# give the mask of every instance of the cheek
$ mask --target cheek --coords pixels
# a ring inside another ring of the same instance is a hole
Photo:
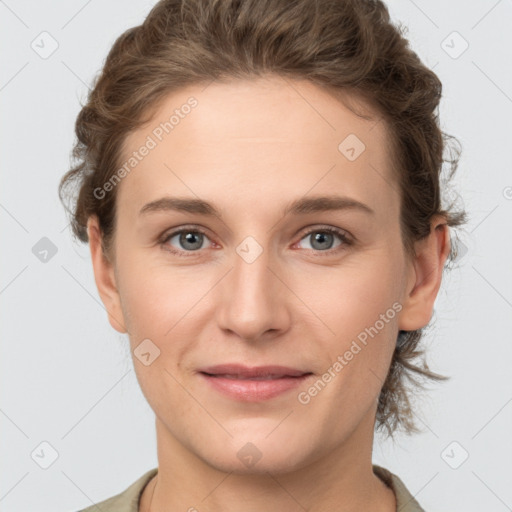
[[[151,267],[147,264],[137,267],[135,262],[131,265],[127,260],[123,281],[123,291],[122,300],[125,317],[129,318],[130,343],[135,371],[142,391],[148,402],[156,413],[166,411],[172,403],[172,409],[177,413],[186,413],[179,409],[188,403],[177,381],[181,381],[179,365],[184,352],[190,349],[192,340],[197,338],[186,332],[191,325],[190,320],[194,312],[193,304],[197,302],[200,290],[190,286],[185,286],[176,279],[171,279],[172,275],[169,269]]]
[[[176,357],[166,348],[152,364],[147,367],[134,358],[134,367],[140,388],[148,403],[155,414],[172,431],[179,437],[185,438],[190,424],[201,425],[204,421],[204,415],[201,408],[191,397],[189,388],[178,368],[172,364]],[[180,421],[175,418],[186,418],[185,422]]]
[[[164,339],[177,324],[186,318],[187,313],[207,290],[208,282],[198,276],[194,277],[192,283],[190,272],[186,274],[162,264],[154,265],[150,259],[127,258],[123,261],[120,272],[122,287],[121,300],[124,314],[128,319],[130,333],[136,338],[152,336],[159,339]]]
[[[400,309],[398,302],[401,296],[399,286],[402,269],[398,260],[381,251],[376,251],[361,258],[355,256],[341,265],[331,269],[321,268],[306,272],[290,275],[290,287],[308,308],[300,307],[308,319],[318,327],[322,339],[345,340],[354,338],[361,332],[374,325],[381,315],[386,315],[386,332],[390,332],[390,326],[396,326],[396,309]]]
[[[130,335],[130,344],[139,381],[149,403],[153,401],[150,397],[172,392],[166,385],[176,384],[171,376],[180,374],[187,369],[179,368],[187,353],[197,351],[201,333],[212,316],[211,312],[213,306],[209,292],[219,278],[210,271],[191,274],[190,270],[173,269],[166,265],[153,265],[148,261],[140,261],[127,259],[121,272],[122,278],[122,298],[123,312]],[[147,368],[136,358],[142,349],[159,355]],[[159,388],[161,380],[164,384]]]
[[[310,275],[307,280],[296,280],[295,285],[314,314],[307,317],[305,328],[309,329],[316,342],[316,354],[322,354],[327,390],[322,392],[327,402],[336,402],[343,411],[350,407],[355,415],[360,408],[365,409],[372,405],[384,383],[396,342],[398,315],[401,310],[398,273],[402,271],[399,260],[384,251],[377,251],[356,263],[333,269],[328,275],[320,272],[316,275]],[[320,383],[317,388],[323,389]]]

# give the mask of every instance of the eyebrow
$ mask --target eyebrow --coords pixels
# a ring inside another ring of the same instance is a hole
[[[285,208],[284,215],[292,214],[297,215],[328,211],[345,210],[355,210],[368,214],[375,215],[375,211],[365,204],[352,198],[340,196],[317,196],[313,197],[306,197],[297,199]],[[166,196],[146,204],[140,210],[139,215],[145,215],[152,212],[171,211],[179,211],[211,217],[215,216],[221,218],[219,210],[212,204],[204,200],[192,198],[182,198]]]

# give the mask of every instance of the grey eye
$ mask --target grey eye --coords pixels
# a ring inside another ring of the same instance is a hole
[[[317,230],[309,233],[305,236],[302,240],[310,241],[309,246],[304,247],[307,249],[312,249],[316,250],[321,251],[329,250],[341,244],[341,242],[335,245],[336,238],[340,239],[340,235],[326,231],[322,230]]]
[[[178,245],[177,249],[189,251],[194,251],[203,248],[203,243],[205,240],[206,236],[198,231],[182,231],[174,235],[169,238],[169,244],[174,239],[178,238]]]

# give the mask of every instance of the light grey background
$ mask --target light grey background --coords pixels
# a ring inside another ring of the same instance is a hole
[[[57,192],[58,181],[68,167],[79,103],[113,42],[123,30],[141,22],[154,2],[146,0],[66,0],[42,1],[0,0],[0,39],[2,44],[0,86],[2,184],[0,192],[1,261],[0,265],[1,403],[0,410],[2,477],[0,484],[0,507],[3,512],[48,511],[71,512],[118,493],[157,464],[153,414],[140,391],[127,350],[128,340],[110,327],[95,286],[88,246],[75,246]],[[427,340],[430,368],[453,378],[434,387],[418,404],[418,420],[425,432],[413,437],[399,437],[396,444],[376,438],[374,461],[398,474],[427,511],[512,511],[512,436],[511,328],[512,324],[512,136],[512,1],[394,0],[388,3],[393,18],[409,27],[408,36],[416,52],[440,77],[445,87],[441,113],[443,128],[460,139],[464,148],[456,183],[470,217],[461,239],[467,249],[457,269],[447,274],[436,303],[434,326]],[[31,250],[45,236],[56,246],[58,252],[43,263]],[[52,37],[59,47],[49,58],[42,58],[30,45],[39,45],[39,52],[51,50]],[[50,462],[52,448],[40,443],[48,442],[59,456],[46,470],[39,465]],[[458,57],[466,42],[470,46]]]

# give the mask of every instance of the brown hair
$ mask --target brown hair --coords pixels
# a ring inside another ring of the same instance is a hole
[[[442,214],[451,228],[466,222],[466,212],[442,209],[440,179],[444,161],[449,164],[446,184],[456,170],[461,148],[439,128],[438,113],[442,85],[437,76],[425,66],[410,48],[401,28],[392,23],[386,6],[379,0],[162,0],[156,4],[142,24],[127,30],[116,40],[77,118],[75,128],[77,139],[72,155],[78,163],[62,177],[58,194],[62,202],[68,186],[79,185],[78,197],[72,196],[71,224],[74,235],[82,242],[88,242],[86,227],[89,216],[98,215],[106,255],[113,251],[116,195],[115,190],[98,200],[93,191],[104,185],[118,169],[123,143],[129,133],[149,121],[161,101],[171,92],[187,85],[233,78],[251,78],[270,73],[294,79],[306,79],[328,91],[352,93],[364,98],[387,124],[393,143],[393,162],[401,197],[400,223],[404,247],[409,255],[414,255],[414,242],[429,235],[432,216]],[[390,436],[400,426],[406,433],[417,432],[405,379],[423,388],[417,377],[439,380],[447,378],[430,371],[423,357],[420,365],[412,362],[425,353],[418,347],[425,329],[400,331],[387,378],[382,387],[377,408],[376,429],[385,427]],[[453,151],[448,159],[442,158],[447,147]],[[456,253],[453,245],[448,261],[454,261]]]

